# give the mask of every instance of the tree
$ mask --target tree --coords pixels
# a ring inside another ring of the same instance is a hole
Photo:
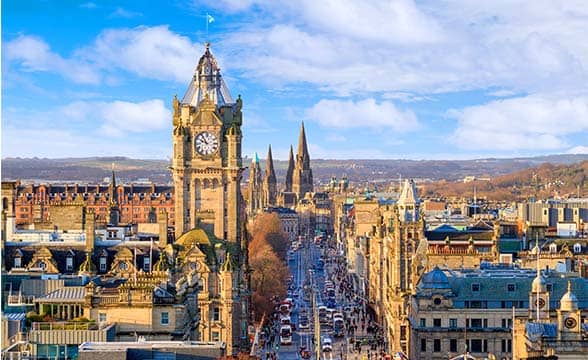
[[[254,246],[258,246],[264,243],[269,244],[279,258],[285,261],[288,247],[288,238],[283,229],[282,223],[279,217],[276,213],[263,213],[258,215],[257,215],[252,229],[253,237],[251,243],[259,243]]]
[[[260,241],[250,243],[249,248],[249,260],[252,271],[251,279],[252,297],[252,303],[257,319],[261,317],[263,313],[271,314],[274,306],[271,299],[275,297],[282,298],[286,295],[286,280],[289,275],[289,271],[284,261],[279,259],[269,244]]]

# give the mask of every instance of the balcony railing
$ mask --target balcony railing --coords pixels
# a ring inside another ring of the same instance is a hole
[[[16,295],[9,295],[8,298],[8,302],[7,302],[9,306],[32,305],[33,305],[35,297],[34,296]]]

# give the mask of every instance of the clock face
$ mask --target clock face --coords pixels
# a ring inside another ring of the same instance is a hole
[[[546,304],[544,299],[543,298],[539,298],[538,301],[538,306],[539,308],[543,308],[545,305]]]
[[[576,327],[577,323],[576,319],[570,317],[565,319],[564,324],[568,329],[572,329]]]
[[[195,149],[199,154],[204,155],[210,155],[214,153],[218,150],[219,143],[217,138],[214,134],[207,132],[201,132],[196,136],[195,141]]]

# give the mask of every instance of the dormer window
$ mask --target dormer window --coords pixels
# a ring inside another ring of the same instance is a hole
[[[66,259],[66,270],[68,271],[72,271],[73,269],[73,256],[67,256]]]
[[[473,292],[479,292],[480,290],[480,284],[478,283],[473,283],[471,286],[472,293]]]
[[[143,258],[143,270],[146,271],[150,271],[150,258],[146,256],[146,257]]]
[[[46,264],[44,261],[39,260],[37,264],[37,267],[43,270],[43,271],[46,270],[47,265]]]
[[[580,243],[576,243],[575,245],[574,243],[573,249],[574,253],[576,253],[577,254],[582,252],[582,245]]]
[[[557,245],[553,243],[551,245],[550,243],[549,249],[550,253],[556,253],[557,251]]]
[[[22,258],[19,256],[14,258],[14,267],[17,268],[21,268],[22,266]]]
[[[507,291],[509,292],[513,292],[517,289],[516,288],[515,284],[510,283],[508,284],[507,285]]]
[[[106,271],[107,260],[106,256],[101,256],[99,259],[99,267],[100,271]]]

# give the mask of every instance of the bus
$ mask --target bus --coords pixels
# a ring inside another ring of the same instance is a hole
[[[292,344],[292,335],[291,326],[289,325],[282,325],[280,329],[280,344],[283,345],[288,345]]]

